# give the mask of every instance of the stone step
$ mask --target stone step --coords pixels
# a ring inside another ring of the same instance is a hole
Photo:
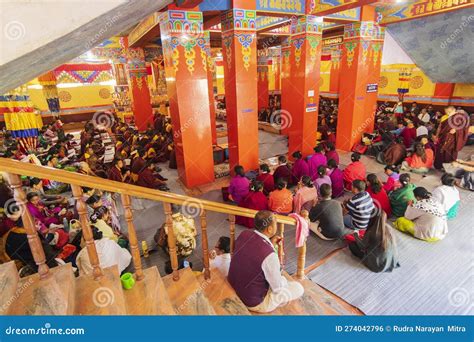
[[[326,315],[364,315],[361,311],[347,303],[338,297],[306,278],[302,280],[298,280],[303,286],[305,289],[305,296],[314,303],[316,303],[323,308],[324,312],[321,314]]]
[[[92,275],[82,275],[76,279],[76,294],[75,296],[76,304],[75,315],[125,315],[127,312],[124,296],[117,266],[113,266],[103,270],[103,276],[97,280],[93,279]]]
[[[215,315],[216,313],[206,296],[203,287],[198,281],[192,270],[188,267],[180,270],[179,271],[180,280],[176,281],[172,280],[172,275],[169,275],[163,278],[164,283],[170,299],[175,311],[177,315]]]
[[[137,281],[132,289],[128,290],[123,289],[127,310],[127,315],[175,315],[175,312],[162,279],[156,266],[154,266],[144,270],[143,272],[145,277],[141,281]]]
[[[11,261],[0,265],[0,315],[5,315],[9,310],[21,293],[18,289],[19,277],[17,269],[14,261]]]
[[[50,275],[45,279],[40,280],[38,273],[20,279],[17,288],[18,297],[15,301],[15,305],[10,306],[8,314],[13,315],[71,315],[74,313],[75,305],[74,295],[76,286],[72,265],[70,263],[56,267],[50,269]]]
[[[197,277],[206,296],[214,309],[217,315],[251,315],[244,303],[239,298],[232,287],[228,282],[226,278],[219,270],[214,268],[215,269],[211,269],[211,279],[206,280],[203,273]]]

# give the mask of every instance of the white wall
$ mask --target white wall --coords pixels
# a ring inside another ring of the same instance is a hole
[[[0,0],[0,65],[4,64],[71,32],[86,23],[125,2],[127,0]]]

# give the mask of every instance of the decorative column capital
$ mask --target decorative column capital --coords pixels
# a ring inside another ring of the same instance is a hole
[[[234,9],[224,12],[221,17],[222,32],[233,30],[254,31],[256,30],[256,11],[252,10],[240,9],[234,8]]]
[[[344,27],[344,41],[349,40],[355,39],[374,40],[379,40],[383,41],[384,37],[385,29],[373,22],[369,21],[363,21],[347,24]]]
[[[302,16],[297,18],[293,18],[291,22],[291,29],[290,31],[292,36],[300,34],[309,33],[322,34],[323,23],[322,18],[315,16],[309,15],[305,15],[307,16]]]

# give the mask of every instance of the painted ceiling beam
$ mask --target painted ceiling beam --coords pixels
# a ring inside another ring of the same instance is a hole
[[[315,0],[312,8],[308,6],[306,10],[307,14],[318,16],[325,16],[352,9],[366,5],[372,4],[380,1],[377,0]]]

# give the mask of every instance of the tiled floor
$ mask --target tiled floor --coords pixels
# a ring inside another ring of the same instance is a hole
[[[150,250],[156,249],[153,237],[157,230],[164,222],[163,209],[161,203],[152,202],[147,200],[134,200],[134,220],[139,241],[147,241]],[[220,180],[218,184],[208,186],[192,191],[185,189],[177,178],[177,171],[168,169],[166,164],[161,165],[163,170],[162,175],[167,178],[172,193],[187,194],[196,197],[214,201],[222,202],[220,187],[224,186],[228,180]],[[259,146],[260,158],[266,158],[287,153],[287,141],[285,137],[265,132],[259,130]],[[307,258],[307,266],[322,260],[332,251],[343,246],[340,242],[331,242],[323,241],[312,235],[308,239]],[[223,235],[229,236],[229,223],[225,214],[208,212],[208,234],[209,246],[212,248],[219,237]],[[293,247],[294,236],[291,229],[287,229],[286,238],[286,268],[289,273],[293,273],[296,268],[296,251]],[[425,178],[420,175],[412,174],[412,179],[415,184],[424,186],[430,189],[438,185],[440,173],[433,170]],[[381,179],[386,180],[383,171],[383,165],[378,164],[374,159],[363,156],[362,160],[366,166],[368,173],[376,173]],[[154,251],[144,261],[146,265],[158,265],[162,274],[164,269],[165,255],[162,251]],[[197,241],[197,247],[190,259],[196,271],[202,267],[201,240],[198,234]],[[350,153],[340,152],[341,165],[345,167],[350,161]],[[474,154],[474,147],[466,147],[461,153],[460,158]],[[236,226],[236,236],[246,227]],[[200,232],[199,221],[196,218],[196,226]],[[179,208],[175,210],[185,210]]]

